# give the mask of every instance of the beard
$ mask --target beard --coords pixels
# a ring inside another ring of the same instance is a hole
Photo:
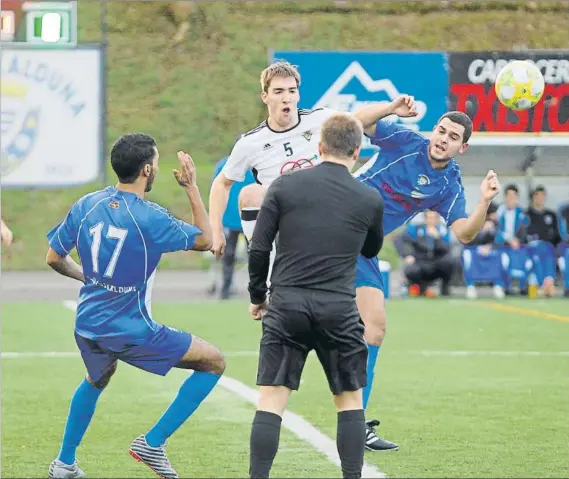
[[[443,152],[439,152],[435,147],[433,144],[430,148],[429,155],[431,160],[437,163],[445,163],[449,161],[451,157],[451,156],[448,155],[448,151]]]
[[[145,187],[145,191],[146,193],[151,191],[155,178],[155,173],[153,169],[149,176]]]

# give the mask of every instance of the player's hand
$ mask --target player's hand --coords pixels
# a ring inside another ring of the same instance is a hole
[[[439,232],[436,227],[430,227],[428,228],[427,229],[427,234],[434,239],[436,239],[440,238],[440,236]]]
[[[13,239],[13,234],[11,230],[4,224],[2,224],[1,231],[1,240],[5,245],[9,245],[12,243]]]
[[[404,262],[406,265],[410,265],[415,263],[415,258],[411,255],[409,255],[404,258]]]
[[[416,109],[416,105],[414,97],[409,95],[401,95],[391,102],[391,108],[393,113],[400,117],[414,117],[418,115],[418,111]]]
[[[216,258],[220,258],[224,253],[226,245],[226,239],[225,235],[222,230],[221,232],[214,232],[213,235],[212,246],[210,250],[215,256]]]
[[[185,187],[196,186],[197,182],[197,178],[196,169],[195,165],[191,156],[186,153],[182,151],[178,151],[177,155],[180,165],[180,170],[174,169],[173,172],[175,177],[177,181],[180,186]]]
[[[500,191],[500,185],[497,174],[492,170],[490,170],[484,179],[481,184],[481,191],[483,199],[487,201],[490,201],[498,195]]]
[[[249,312],[254,320],[261,320],[262,318],[266,313],[268,309],[268,305],[266,301],[261,304],[250,304],[249,308]]]

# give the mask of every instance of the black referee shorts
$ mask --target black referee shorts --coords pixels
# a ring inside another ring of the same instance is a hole
[[[345,391],[355,391],[364,387],[366,382],[367,345],[364,339],[364,325],[361,320],[354,300],[346,296],[325,292],[293,288],[277,288],[270,296],[269,310],[262,320],[263,331],[260,346],[260,352],[257,379],[257,385],[276,386],[285,386],[292,390],[298,390],[302,372],[309,352],[314,349],[323,367],[332,393],[338,395]]]

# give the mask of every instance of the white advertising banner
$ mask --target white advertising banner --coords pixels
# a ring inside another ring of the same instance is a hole
[[[98,179],[103,163],[103,131],[104,127],[102,49],[96,46],[68,49],[49,50],[30,47],[13,48],[3,44],[1,60],[1,141],[1,183],[3,187],[62,187],[92,182]]]

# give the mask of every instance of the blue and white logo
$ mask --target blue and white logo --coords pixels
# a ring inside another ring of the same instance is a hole
[[[1,133],[3,138],[1,152],[0,173],[4,175],[19,167],[21,163],[27,159],[35,143],[39,126],[40,112],[39,105],[31,108],[26,102],[28,88],[24,83],[8,82],[3,81],[1,85],[2,104],[1,117]]]
[[[358,61],[353,61],[328,89],[313,107],[328,107],[337,110],[354,112],[374,103],[388,103],[404,93],[399,91],[392,81],[387,78],[373,79]],[[395,116],[389,117],[391,121],[400,121],[410,128],[417,130],[421,121],[425,116],[427,109],[426,103],[420,100],[416,100],[416,105],[418,112],[418,116],[410,118],[399,118]],[[358,96],[357,90],[359,86],[365,88],[366,94]],[[373,99],[365,99],[365,97]]]
[[[328,107],[342,111],[354,112],[370,104],[389,102],[401,94],[408,94],[415,97],[419,116],[412,118],[388,117],[392,121],[397,122],[417,131],[424,132],[431,132],[437,121],[447,110],[449,91],[449,80],[446,54],[435,52],[422,53],[370,52],[329,52],[276,51],[272,54],[273,60],[282,59],[298,66],[302,79],[300,90],[300,108]],[[369,156],[376,150],[373,146],[364,150],[363,154]]]

